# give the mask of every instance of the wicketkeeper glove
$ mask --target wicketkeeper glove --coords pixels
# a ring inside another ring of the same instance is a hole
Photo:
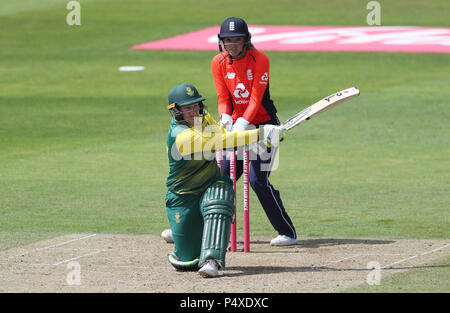
[[[220,120],[219,125],[225,128],[226,130],[227,131],[231,131],[233,126],[233,121],[231,116],[225,113],[224,112],[221,116]]]
[[[250,122],[241,117],[239,117],[236,121],[234,125],[233,126],[232,131],[235,131],[246,130],[250,124]]]

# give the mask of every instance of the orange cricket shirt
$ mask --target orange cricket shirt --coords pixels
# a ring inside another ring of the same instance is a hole
[[[235,122],[237,118],[242,117],[254,125],[266,122],[274,118],[277,112],[272,100],[270,99],[269,84],[269,59],[265,54],[255,49],[250,49],[247,53],[245,57],[239,60],[231,60],[227,52],[223,52],[217,55],[212,59],[211,66],[215,86],[218,97],[218,109],[219,115],[225,113],[231,115]]]

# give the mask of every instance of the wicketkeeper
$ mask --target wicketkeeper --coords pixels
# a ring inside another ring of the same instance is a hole
[[[277,111],[270,96],[269,85],[269,59],[263,52],[256,50],[251,42],[251,36],[246,23],[242,18],[232,17],[226,19],[221,25],[218,36],[220,53],[212,59],[211,67],[218,99],[218,110],[220,117],[220,124],[228,130],[238,131],[270,125],[280,125],[277,115]],[[271,241],[271,245],[280,246],[297,244],[298,240],[295,228],[283,204],[279,191],[270,183],[269,178],[276,150],[269,148],[263,156],[254,153],[250,165],[250,183],[274,229],[278,232],[278,236]],[[243,171],[243,161],[241,157],[236,164],[236,178],[239,179]],[[224,158],[222,165],[223,174],[229,173],[230,161]]]
[[[168,108],[172,116],[167,142],[167,148],[169,163],[169,174],[166,183],[168,189],[166,197],[166,211],[171,229],[174,243],[174,251],[168,257],[169,262],[178,270],[186,271],[199,269],[199,273],[204,277],[214,277],[218,275],[218,269],[225,268],[225,257],[230,235],[230,227],[234,213],[234,196],[233,185],[228,176],[221,174],[215,158],[215,149],[224,149],[247,145],[261,140],[273,146],[278,144],[283,133],[283,128],[273,125],[265,125],[257,129],[242,131],[228,132],[211,117],[203,103],[204,99],[192,84],[181,84],[174,87],[169,94],[169,104]]]

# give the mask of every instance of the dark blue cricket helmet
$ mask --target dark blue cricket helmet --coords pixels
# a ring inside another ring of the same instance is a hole
[[[223,21],[221,25],[219,34],[217,35],[219,42],[218,41],[220,53],[223,51],[222,46],[223,42],[222,39],[229,37],[246,37],[245,45],[246,49],[254,48],[251,42],[251,35],[248,28],[247,23],[243,19],[236,17],[230,17]]]
[[[221,25],[220,29],[220,33],[218,35],[219,39],[229,37],[240,37],[242,36],[247,37],[250,35],[247,24],[246,23],[243,19],[235,17],[230,17],[225,20]]]

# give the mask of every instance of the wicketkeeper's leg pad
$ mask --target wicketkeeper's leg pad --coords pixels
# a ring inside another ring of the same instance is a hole
[[[219,265],[219,268],[225,268],[225,256],[230,237],[230,229],[235,207],[235,199],[233,185],[232,181],[226,176],[222,176],[209,187],[207,189],[202,196],[200,203],[200,207],[204,220],[204,225],[201,252],[199,262],[200,267],[209,259],[215,259]]]

